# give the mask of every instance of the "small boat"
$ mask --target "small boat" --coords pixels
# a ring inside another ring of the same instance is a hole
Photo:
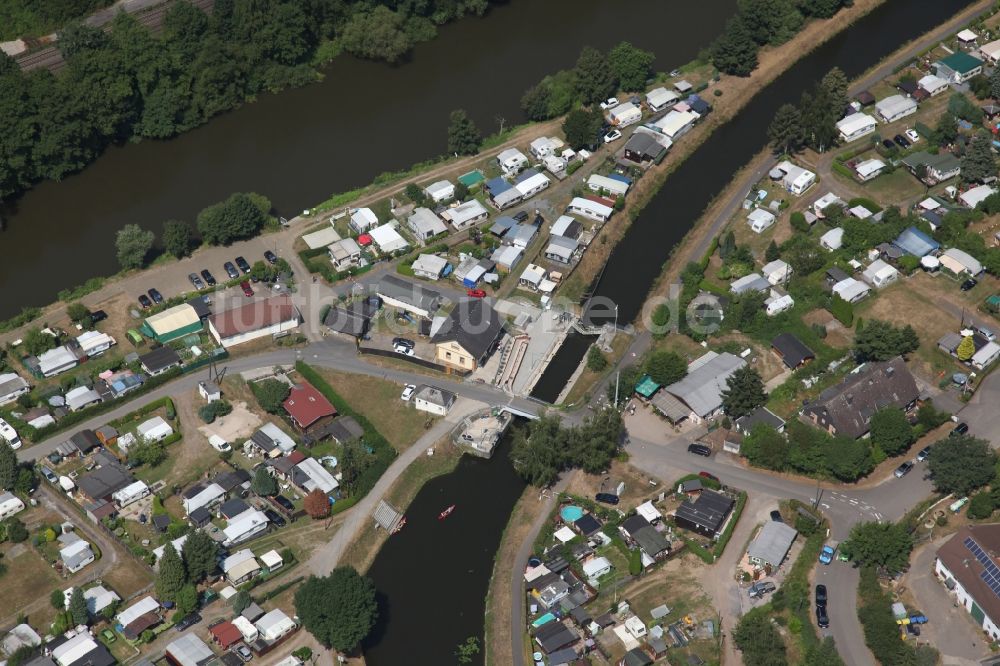
[[[406,524],[407,520],[404,515],[393,529],[391,533],[392,534],[398,533]]]
[[[449,516],[453,512],[456,507],[457,506],[453,504],[448,507],[443,511],[439,514],[438,519],[443,520]]]

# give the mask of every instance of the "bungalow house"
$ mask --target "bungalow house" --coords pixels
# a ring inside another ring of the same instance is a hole
[[[965,52],[957,51],[941,59],[934,63],[936,75],[953,83],[964,83],[982,73],[983,67],[982,61]]]
[[[293,425],[301,432],[310,432],[322,427],[331,421],[337,414],[337,410],[321,392],[308,382],[303,381],[291,388],[283,406]]]
[[[358,234],[362,234],[367,232],[374,227],[378,226],[379,222],[377,215],[369,208],[354,209],[351,213],[349,224],[350,228]]]
[[[776,285],[783,284],[788,281],[793,271],[790,265],[779,258],[764,265],[761,270],[762,276],[772,285]]]
[[[608,119],[611,124],[621,128],[631,125],[640,121],[642,117],[642,109],[628,101],[613,108],[608,111]]]
[[[567,212],[580,215],[587,218],[600,222],[605,222],[610,218],[614,211],[613,207],[582,197],[574,197],[567,207]]]
[[[49,350],[38,356],[37,359],[38,368],[43,377],[48,378],[69,370],[77,366],[79,362],[79,358],[75,352],[67,345],[62,345]]]
[[[174,433],[173,429],[166,420],[159,416],[155,416],[141,423],[137,426],[136,433],[137,438],[145,442],[161,441]]]
[[[331,263],[337,272],[343,272],[347,271],[353,267],[360,265],[362,254],[361,248],[355,239],[351,238],[345,238],[330,244],[328,247],[328,251]]]
[[[299,326],[302,322],[300,314],[291,297],[284,295],[252,302],[211,316],[208,321],[209,330],[216,342],[226,349],[268,336],[275,336],[290,332]]]
[[[377,289],[378,295],[387,306],[406,311],[423,318],[428,318],[440,308],[441,294],[416,283],[408,281],[394,275],[385,275],[379,282]]]
[[[98,585],[84,590],[83,595],[89,612],[92,616],[96,617],[106,608],[121,601],[121,597],[112,590],[107,589],[102,585]]]
[[[940,244],[918,229],[914,227],[909,227],[902,232],[893,243],[907,254],[919,258],[921,258],[936,251],[940,248]]]
[[[965,191],[958,196],[958,201],[969,208],[976,208],[980,203],[993,194],[998,190],[986,184],[977,186]]]
[[[491,261],[495,262],[498,269],[504,272],[510,272],[520,261],[524,253],[523,248],[514,246],[502,246],[497,248],[491,256]]]
[[[984,270],[983,264],[963,250],[955,248],[948,248],[938,258],[942,266],[953,273],[959,275],[965,273],[974,277],[980,275]]]
[[[659,132],[667,137],[673,142],[691,130],[695,124],[700,118],[698,114],[688,110],[679,110],[675,108],[669,111],[665,116],[654,122],[646,125],[652,129]]]
[[[318,490],[327,495],[333,492],[339,487],[339,483],[317,459],[310,457],[306,457],[291,470],[291,477],[292,483],[306,493]]]
[[[83,354],[89,358],[100,356],[116,344],[115,339],[108,334],[96,331],[87,331],[76,338],[76,342]]]
[[[431,341],[436,347],[435,359],[446,367],[466,371],[473,371],[483,365],[496,347],[504,333],[504,321],[494,309],[483,299],[469,299],[460,301],[433,335]]]
[[[529,169],[520,174],[514,181],[513,186],[521,196],[523,202],[536,194],[548,188],[551,182],[547,176],[533,169]]]
[[[475,288],[483,278],[487,272],[493,269],[493,264],[491,260],[480,260],[474,257],[468,256],[453,270],[452,276],[457,282],[468,289]]]
[[[747,221],[752,231],[756,233],[760,233],[769,228],[775,223],[776,218],[772,213],[762,208],[755,208],[747,217]]]
[[[140,355],[138,360],[142,369],[151,376],[155,376],[163,374],[174,368],[181,366],[182,360],[178,353],[171,347],[167,346],[164,346],[153,349],[145,354]]]
[[[528,288],[533,291],[537,291],[541,285],[542,281],[546,279],[547,275],[547,271],[542,267],[534,264],[529,264],[519,278],[519,286]]]
[[[267,643],[272,643],[277,641],[288,634],[296,630],[298,625],[280,609],[275,609],[266,613],[255,622],[260,638]]]
[[[598,193],[605,193],[610,196],[615,198],[623,196],[627,193],[630,186],[630,181],[625,178],[616,178],[593,173],[586,181],[587,187],[591,190]]]
[[[771,287],[770,282],[757,273],[753,273],[733,281],[730,285],[730,293],[736,295],[740,295],[751,292],[769,292]]]
[[[441,203],[455,197],[455,186],[449,180],[440,180],[429,185],[423,190],[426,196],[436,203]]]
[[[227,547],[250,540],[264,533],[268,529],[269,519],[262,511],[255,509],[250,509],[232,520],[228,521],[227,527],[223,530],[224,538],[223,545]]]
[[[226,494],[222,487],[215,483],[197,483],[192,486],[182,493],[182,505],[186,514],[190,515],[198,509],[203,508],[207,509],[223,502]]]
[[[113,666],[118,663],[106,646],[95,638],[87,631],[81,631],[75,634],[71,631],[57,637],[51,642],[46,644],[46,649],[48,656],[37,656],[24,664],[34,666]]]
[[[497,162],[502,172],[506,175],[511,176],[516,174],[529,164],[529,160],[525,155],[515,148],[510,148],[500,152],[497,156]]]
[[[883,288],[895,282],[899,276],[898,270],[881,259],[878,259],[869,265],[862,274],[863,279],[869,284],[878,289]]]
[[[773,339],[771,343],[771,349],[782,361],[786,367],[793,370],[800,367],[809,361],[815,359],[815,353],[793,334],[786,332],[780,334]]]
[[[625,519],[619,527],[619,530],[628,543],[638,546],[644,555],[654,561],[666,558],[670,553],[670,545],[666,538],[652,526],[646,518],[638,514]]]
[[[81,386],[70,390],[64,396],[66,407],[72,412],[80,411],[90,406],[102,402],[101,395],[89,387]]]
[[[875,107],[878,114],[884,122],[889,123],[899,119],[916,113],[918,104],[914,99],[900,94],[896,94],[885,98],[876,103]]]
[[[431,238],[440,234],[447,233],[447,227],[442,220],[429,209],[422,207],[417,207],[407,219],[407,225],[417,238],[422,241],[426,241]]]
[[[415,408],[419,410],[442,416],[446,415],[457,398],[455,394],[439,388],[426,385],[423,385],[418,388],[413,397]]]
[[[431,254],[426,254],[420,253],[411,266],[415,276],[435,281],[437,281],[448,266],[448,262],[446,258]]]
[[[116,463],[102,466],[76,479],[76,483],[80,494],[91,501],[96,502],[102,500],[110,501],[115,492],[133,483],[135,479],[124,467]]]
[[[979,50],[984,59],[992,65],[996,65],[1000,60],[1000,40],[995,40],[981,46]]]
[[[1000,598],[993,588],[997,586],[996,575],[997,567],[994,554],[1000,550],[1000,524],[982,524],[963,527],[938,549],[933,572],[946,589],[946,594],[953,597],[953,604],[968,612],[977,626],[993,641],[1000,639]]]
[[[664,136],[659,138],[650,131],[640,128],[629,139],[625,144],[623,155],[624,159],[640,164],[648,162],[657,162],[667,151],[672,143],[670,139]]]
[[[876,158],[872,158],[859,162],[854,165],[854,171],[858,180],[862,182],[866,182],[875,178],[882,173],[886,166],[884,162]]]
[[[408,249],[409,245],[402,235],[401,236],[392,222],[391,222],[372,229],[368,232],[380,253],[387,255]]]
[[[596,586],[600,578],[610,573],[612,569],[612,564],[606,557],[595,557],[584,563],[582,569],[584,575],[591,586]]]
[[[933,74],[927,74],[917,81],[918,87],[932,97],[947,91],[949,85],[946,80]]]
[[[261,567],[250,549],[242,549],[222,559],[221,568],[228,581],[233,585],[238,585],[251,579],[261,572]]]
[[[836,123],[836,127],[841,139],[845,143],[849,143],[869,134],[875,133],[876,123],[875,119],[864,113],[859,112],[847,116]]]
[[[961,171],[961,161],[951,153],[943,150],[935,155],[924,151],[918,151],[904,157],[901,161],[913,175],[922,179],[927,185],[933,185],[958,176]],[[919,176],[923,171],[923,177]]]
[[[973,366],[980,370],[984,370],[995,362],[1000,356],[1000,345],[993,341],[989,341],[971,357],[970,361]]]
[[[849,277],[833,285],[832,293],[838,296],[849,303],[855,303],[863,299],[869,295],[870,291],[870,287],[866,284],[853,278]]]
[[[833,435],[844,435],[855,439],[868,434],[871,415],[880,409],[888,407],[897,407],[908,413],[914,408],[919,397],[919,391],[913,378],[902,359],[898,357],[890,361],[869,364],[840,383],[822,392],[818,398],[802,410],[802,415],[813,423]]]
[[[533,224],[526,224],[519,224],[508,233],[506,239],[509,244],[525,251],[539,231],[539,227]]]
[[[247,442],[251,449],[256,449],[264,458],[273,458],[291,453],[296,445],[295,441],[276,425],[270,422],[265,424],[251,435],[251,437]]]
[[[735,503],[735,499],[712,490],[705,489],[695,498],[688,498],[677,509],[674,516],[675,522],[678,526],[695,532],[711,539],[717,539],[721,533]]]
[[[732,354],[726,353],[719,354],[710,351],[688,365],[688,374],[681,380],[665,387],[661,392],[671,395],[679,401],[689,411],[686,417],[698,424],[718,414],[722,407],[722,391],[726,390],[728,378],[738,369],[746,365],[746,361]]]
[[[441,216],[444,220],[448,222],[458,231],[466,229],[487,219],[488,215],[488,210],[476,199],[470,199],[470,200],[457,206],[442,211]]]
[[[95,562],[95,555],[89,543],[71,532],[66,534],[74,536],[76,540],[71,540],[69,544],[63,547],[58,553],[64,569],[70,573],[75,573],[91,563]]]
[[[140,329],[142,333],[160,343],[164,344],[171,341],[202,330],[202,322],[195,308],[190,303],[184,303],[170,308],[146,318]]]
[[[165,649],[166,661],[172,666],[201,666],[215,662],[215,656],[210,647],[200,638],[193,633],[188,633],[170,642]]]
[[[842,208],[846,206],[846,202],[845,202],[832,192],[828,192],[812,203],[811,209],[817,218],[823,219],[825,217],[824,210],[831,206],[836,206]]]
[[[137,639],[142,632],[163,622],[160,613],[160,604],[151,596],[147,595],[119,613],[115,618],[117,624],[121,626],[123,635],[131,640]]]
[[[780,178],[785,189],[792,194],[799,196],[809,189],[816,181],[816,176],[813,172],[793,164],[786,160],[779,163],[775,169],[782,174]]]
[[[578,248],[579,244],[576,240],[560,236],[554,235],[550,237],[550,242],[544,253],[546,258],[557,263],[570,264]]]
[[[377,310],[363,301],[357,301],[347,306],[335,306],[330,308],[323,322],[324,326],[333,332],[359,339],[363,338],[367,335],[370,325],[370,317]]]
[[[0,405],[8,404],[15,401],[20,396],[29,393],[31,388],[28,382],[15,373],[12,372],[8,373],[0,373]]]
[[[759,407],[748,414],[737,419],[734,423],[734,427],[738,433],[744,436],[749,435],[754,428],[759,425],[767,425],[780,433],[784,431],[786,423],[783,419],[772,412],[765,407]]]
[[[682,98],[678,94],[663,87],[659,87],[649,91],[646,95],[646,101],[647,105],[652,111],[657,112],[661,111],[677,103]]]
[[[755,566],[777,569],[785,560],[797,535],[797,531],[785,523],[774,521],[767,521],[751,542],[748,548],[748,561]]]
[[[820,245],[829,251],[834,251],[840,248],[842,245],[844,230],[840,227],[836,227],[824,233],[820,239]]]
[[[558,150],[564,146],[564,142],[558,138],[552,137],[538,137],[529,144],[529,151],[536,159],[541,160],[549,156],[555,155]]]
[[[503,210],[512,206],[520,202],[522,197],[521,192],[502,177],[498,177],[485,182],[485,189],[491,204],[498,210]]]

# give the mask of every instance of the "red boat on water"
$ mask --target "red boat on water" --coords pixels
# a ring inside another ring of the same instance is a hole
[[[453,512],[456,507],[457,506],[453,504],[448,507],[443,511],[439,514],[438,519],[443,520],[449,516]]]

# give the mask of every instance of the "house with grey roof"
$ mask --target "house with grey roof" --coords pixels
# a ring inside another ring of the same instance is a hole
[[[750,563],[761,567],[769,566],[776,570],[784,561],[797,535],[797,531],[785,523],[774,521],[768,521],[748,546],[748,558]]]
[[[745,293],[756,292],[769,292],[772,285],[766,278],[757,273],[752,273],[734,281],[730,285],[730,292],[735,295],[741,295]]]
[[[458,397],[453,393],[436,387],[424,385],[417,389],[413,397],[415,408],[419,410],[424,411],[441,416],[445,416]]]
[[[432,336],[431,340],[436,346],[436,361],[448,367],[463,371],[474,371],[484,363],[496,348],[504,332],[504,321],[486,300],[477,298],[460,301]]]
[[[387,306],[410,312],[422,318],[428,318],[440,307],[441,299],[441,293],[416,283],[401,278],[394,275],[385,275],[380,281],[377,288],[378,295]]]
[[[688,416],[694,423],[699,423],[718,414],[722,407],[722,392],[726,390],[729,377],[738,369],[746,365],[745,360],[727,352],[721,354],[711,351],[689,364],[687,376],[675,383],[664,387],[663,391],[675,398],[689,410]]]
[[[21,395],[28,393],[30,389],[29,383],[17,374],[12,372],[10,373],[0,373],[0,406],[14,401]]]

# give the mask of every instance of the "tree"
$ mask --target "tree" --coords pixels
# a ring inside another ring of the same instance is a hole
[[[228,245],[237,240],[245,240],[257,235],[267,222],[267,212],[263,209],[265,204],[270,209],[270,202],[265,199],[261,200],[248,193],[234,193],[224,201],[205,208],[197,216],[197,228],[205,242],[212,245]]]
[[[893,358],[916,350],[919,346],[919,339],[913,328],[909,325],[899,328],[887,322],[873,319],[867,322],[864,328],[856,332],[854,344],[855,353],[861,361],[886,361]]]
[[[975,347],[972,336],[965,336],[956,349],[956,355],[960,361],[969,361],[975,353]]]
[[[199,601],[197,589],[194,584],[188,583],[181,588],[175,596],[176,608],[177,617],[184,617],[197,610]]]
[[[754,369],[746,365],[733,372],[727,380],[727,387],[722,393],[722,400],[724,412],[731,418],[738,418],[748,414],[766,403],[767,397],[761,375]]]
[[[213,573],[217,569],[218,544],[207,534],[201,530],[196,530],[190,533],[184,544],[183,553],[183,559],[189,582],[197,583]]]
[[[425,202],[426,196],[422,188],[421,188],[415,183],[409,183],[404,190],[406,197],[419,206]]]
[[[451,112],[449,117],[448,136],[448,152],[461,155],[473,155],[477,153],[482,142],[481,133],[464,109],[458,109]]]
[[[8,491],[13,489],[16,482],[18,470],[18,464],[16,455],[12,448],[8,446],[0,446],[0,487]]]
[[[7,537],[7,539],[14,543],[20,543],[28,539],[29,535],[28,531],[23,522],[17,518],[11,518],[6,521],[5,526]]]
[[[827,99],[833,107],[833,111],[838,113],[843,109],[847,107],[849,101],[847,94],[849,82],[845,73],[839,67],[833,67],[823,78],[820,83],[820,87],[824,92]]]
[[[50,605],[55,609],[59,611],[64,611],[66,606],[64,594],[62,590],[57,589],[50,591]]]
[[[812,645],[807,651],[804,659],[803,666],[842,666],[845,664],[837,651],[833,637],[827,636],[820,643]]]
[[[946,146],[955,142],[958,137],[959,133],[957,122],[955,118],[951,113],[945,112],[939,119],[934,131],[934,141],[940,146]]]
[[[469,664],[473,662],[475,655],[480,654],[479,638],[474,636],[467,638],[465,642],[460,644],[456,650],[455,655],[458,664]]]
[[[716,39],[710,48],[712,62],[717,69],[727,74],[743,77],[748,77],[758,64],[758,46],[741,16],[738,14],[727,21],[723,35]]]
[[[377,5],[369,11],[353,12],[343,27],[339,37],[346,51],[363,58],[384,60],[390,63],[396,62],[412,48],[412,43],[406,32],[406,17],[404,13],[396,11],[382,5]]]
[[[320,489],[315,489],[306,495],[304,502],[304,508],[307,514],[314,519],[323,519],[330,515],[330,503],[328,497]]]
[[[455,200],[461,202],[465,201],[469,194],[469,189],[465,184],[461,182],[457,182],[455,185]]]
[[[741,617],[733,633],[733,639],[742,653],[743,663],[747,666],[776,666],[787,663],[785,644],[775,625],[764,608],[754,608]]]
[[[988,518],[992,515],[994,508],[993,498],[990,492],[983,491],[974,495],[969,503],[968,512],[969,517],[976,519],[984,519]]]
[[[139,268],[144,265],[145,259],[152,248],[155,238],[153,232],[144,230],[136,224],[128,224],[118,231],[116,238],[116,246],[117,256],[120,266],[125,270]]]
[[[623,41],[611,49],[608,55],[608,61],[613,74],[617,78],[620,89],[628,91],[644,90],[647,79],[651,76],[653,63],[656,56],[651,52],[637,48],[627,41]]]
[[[289,386],[284,382],[274,379],[266,379],[262,381],[253,383],[252,385],[253,392],[260,406],[268,412],[274,414],[280,411],[284,402],[287,398],[290,392]]]
[[[237,615],[240,614],[254,602],[248,590],[240,590],[237,594],[232,597],[231,605],[233,609],[233,613]]]
[[[35,327],[28,330],[22,338],[21,348],[30,355],[37,356],[53,348],[57,345],[57,339],[51,335],[42,331],[40,328]]]
[[[967,121],[974,125],[979,125],[982,121],[984,113],[978,106],[970,101],[964,94],[956,92],[949,99],[947,107],[947,112],[956,117]]]
[[[954,435],[933,444],[927,463],[936,489],[940,492],[961,497],[969,495],[972,491],[989,483],[994,476],[997,457],[987,441],[964,435]]]
[[[768,138],[771,142],[776,153],[794,153],[801,147],[805,139],[804,131],[802,127],[802,115],[798,108],[791,104],[783,104],[777,111],[768,129]]]
[[[166,449],[162,441],[142,441],[129,447],[128,458],[129,460],[139,465],[147,465],[151,467],[155,467],[163,463],[167,457]]]
[[[257,469],[251,482],[251,490],[256,494],[260,496],[271,496],[277,494],[278,490],[277,484],[274,479],[268,471],[266,467],[262,466]]]
[[[578,150],[595,144],[597,140],[597,135],[603,123],[603,118],[599,110],[574,109],[568,113],[562,125],[562,129],[571,148]]]
[[[521,107],[528,119],[537,121],[544,120],[549,118],[549,108],[551,96],[551,90],[544,82],[536,85],[526,91],[522,96],[520,103]]]
[[[893,573],[905,570],[908,566],[909,554],[913,546],[912,537],[904,525],[899,523],[861,522],[855,525],[851,530],[848,539],[842,543],[842,550],[852,561],[861,566],[874,566],[883,568]]]
[[[178,593],[188,583],[188,577],[184,567],[184,563],[171,542],[167,541],[164,547],[164,551],[158,562],[158,569],[156,581],[156,589],[158,597],[170,601],[176,601]]]
[[[961,161],[961,178],[965,183],[983,182],[988,178],[997,176],[997,165],[992,150],[992,138],[985,132],[978,132],[969,142]]]
[[[680,355],[671,351],[657,351],[650,356],[646,364],[646,371],[655,382],[661,385],[669,385],[681,380],[687,375],[687,363]]]
[[[785,469],[789,456],[790,445],[788,439],[782,434],[777,432],[773,427],[766,424],[756,424],[745,438],[741,447],[741,452],[751,464],[769,469],[778,470]]]
[[[760,45],[771,44],[778,44],[786,42],[801,28],[803,17],[798,11],[795,3],[789,0],[741,0],[740,5],[740,13],[755,41]]]
[[[765,261],[772,262],[780,258],[780,251],[775,241],[773,239],[766,249],[765,254]]]
[[[69,606],[68,610],[76,626],[89,624],[89,614],[86,600],[84,596],[82,587],[76,586],[71,594]]]
[[[601,51],[592,47],[584,46],[578,57],[575,68],[577,93],[585,104],[596,104],[605,100],[615,91],[616,83],[612,69],[608,59]]]
[[[735,234],[733,230],[729,230],[722,238],[719,244],[719,254],[721,259],[725,262],[729,260],[735,252],[737,248],[736,243]]]
[[[1000,99],[1000,71],[995,67],[989,78],[989,95],[995,100]]]
[[[15,492],[19,494],[28,494],[34,490],[37,486],[37,477],[33,469],[28,466],[21,466],[18,470],[14,488]]]
[[[854,481],[868,474],[874,469],[875,465],[870,445],[865,441],[843,436],[834,438],[826,450],[826,465],[830,473],[842,481]]]
[[[595,344],[590,347],[587,356],[587,368],[594,372],[602,372],[607,367],[608,363],[607,359],[596,344]]]
[[[232,405],[228,402],[224,400],[216,400],[201,407],[198,412],[201,419],[206,423],[212,423],[218,417],[227,415],[232,412]]]
[[[191,250],[193,238],[192,239],[193,231],[190,225],[186,222],[175,220],[168,220],[164,225],[162,240],[165,251],[177,258],[181,258],[187,255]]]
[[[329,576],[323,577],[310,576],[297,590],[294,599],[295,609],[304,626],[322,644],[342,652],[355,648],[371,631],[378,616],[375,585],[370,578],[360,576],[353,567],[342,566],[334,569]]]
[[[800,7],[801,11],[806,15],[818,18],[830,18],[844,5],[853,0],[802,0]]]
[[[89,318],[90,312],[89,308],[81,302],[73,302],[67,306],[66,311],[67,311],[67,315],[73,322],[78,323],[83,322],[84,320]]]
[[[888,457],[903,454],[915,440],[913,429],[902,410],[895,407],[886,407],[875,412],[870,418],[870,437],[872,444],[878,446]]]

